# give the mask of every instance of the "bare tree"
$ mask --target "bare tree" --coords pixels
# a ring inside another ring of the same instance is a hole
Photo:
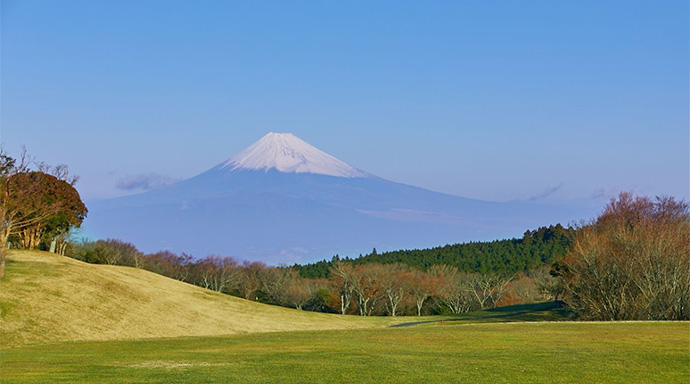
[[[332,266],[331,271],[331,281],[333,282],[335,289],[338,293],[340,306],[340,313],[344,315],[350,307],[355,290],[354,281],[354,269],[352,266],[341,261],[335,261]]]
[[[261,287],[262,282],[261,277],[263,271],[267,268],[265,263],[261,262],[256,262],[244,261],[242,266],[240,278],[240,292],[245,299],[252,300],[258,300],[257,293]]]
[[[211,255],[193,263],[191,267],[191,273],[193,282],[205,288],[220,292],[228,292],[234,289],[238,288],[240,279],[241,272],[237,261],[234,258]]]
[[[475,299],[474,295],[467,287],[470,278],[468,274],[459,272],[455,267],[444,265],[434,265],[429,269],[429,273],[437,279],[437,296],[443,305],[448,307],[452,313],[458,314],[468,312],[475,308]]]
[[[64,164],[60,164],[56,166],[51,166],[44,162],[34,162],[36,169],[40,172],[51,175],[55,177],[60,180],[66,181],[69,185],[74,186],[79,179],[79,176],[70,174],[68,166]]]
[[[534,271],[536,281],[535,281],[537,293],[541,296],[538,298],[545,300],[551,300],[558,301],[561,297],[563,293],[563,286],[560,280],[551,274],[549,268],[545,267]]]
[[[317,282],[312,280],[294,276],[296,277],[288,282],[284,292],[285,304],[300,310],[314,298],[320,286]]]
[[[601,215],[579,230],[571,252],[552,269],[552,273],[559,277],[565,291],[565,300],[581,318],[605,320],[649,319],[690,319],[690,212],[687,203],[666,197],[656,198],[634,197],[629,193],[623,193],[612,200]]]
[[[261,283],[260,288],[269,302],[279,305],[286,305],[286,289],[293,281],[297,279],[297,273],[292,269],[283,267],[279,268],[265,268],[259,275],[260,281]]]
[[[360,316],[370,316],[376,307],[376,305],[383,296],[384,298],[384,293],[382,284],[383,276],[385,272],[383,267],[379,264],[365,264],[356,266],[353,271],[353,277],[352,281],[357,301]]]
[[[165,250],[150,254],[145,255],[142,259],[142,265],[144,269],[181,281],[187,281],[190,273],[193,256],[183,253],[178,255],[170,251]]]
[[[108,239],[104,240],[97,240],[96,242],[88,243],[84,245],[86,249],[81,252],[92,252],[94,258],[101,263],[111,265],[117,265],[136,266],[138,258],[142,256],[141,252],[132,244],[116,239]]]
[[[425,301],[436,291],[436,279],[429,274],[413,268],[410,278],[411,279],[409,287],[411,294],[417,310],[417,316],[421,316],[421,312]]]
[[[512,280],[512,277],[504,277],[498,274],[494,273],[492,274],[475,274],[467,275],[465,282],[465,288],[468,293],[472,294],[479,305],[480,309],[484,309],[488,307],[493,308],[503,295],[504,294],[506,285]]]
[[[385,305],[387,312],[390,316],[396,316],[399,306],[408,293],[411,279],[411,274],[408,267],[402,264],[387,264],[385,265],[381,265],[382,270],[379,278],[381,287],[386,300],[386,305]]]

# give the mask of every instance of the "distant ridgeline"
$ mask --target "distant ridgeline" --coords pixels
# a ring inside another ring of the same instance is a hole
[[[293,266],[299,273],[301,277],[312,278],[328,278],[333,261],[339,260],[356,265],[371,263],[387,264],[396,263],[401,263],[424,270],[433,265],[440,265],[444,264],[457,267],[461,272],[466,272],[510,274],[552,265],[555,261],[564,256],[569,249],[576,230],[572,228],[565,228],[559,224],[546,227],[541,227],[533,231],[526,231],[522,239],[497,240],[489,242],[474,242],[441,246],[428,249],[416,250],[405,250],[377,253],[375,249],[369,254],[353,259],[346,257],[341,259],[337,254],[331,261],[322,261],[310,264]]]

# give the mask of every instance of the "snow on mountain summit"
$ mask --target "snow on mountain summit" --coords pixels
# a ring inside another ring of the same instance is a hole
[[[221,165],[219,169],[238,170],[262,170],[266,171],[273,169],[287,173],[308,173],[350,178],[372,177],[371,175],[352,166],[314,147],[289,133],[275,133],[271,132]]]

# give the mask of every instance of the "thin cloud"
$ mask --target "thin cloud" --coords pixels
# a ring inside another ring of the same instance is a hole
[[[134,191],[138,190],[145,191],[162,188],[170,185],[175,182],[170,177],[154,173],[142,174],[131,176],[122,177],[117,181],[116,186],[117,189],[128,191]]]
[[[538,199],[543,199],[553,194],[559,190],[564,186],[564,183],[561,183],[555,186],[546,188],[541,194],[535,195],[528,198],[528,200],[533,201],[540,200]]]
[[[597,199],[603,197],[607,197],[612,193],[610,192],[611,188],[609,187],[601,187],[594,190],[590,197],[593,199]]]
[[[611,186],[604,186],[594,190],[590,196],[593,199],[606,198],[610,198],[614,197],[623,191],[627,191],[633,193],[634,195],[638,195],[643,194],[642,189],[638,187],[634,187],[625,189],[620,189],[619,187]]]

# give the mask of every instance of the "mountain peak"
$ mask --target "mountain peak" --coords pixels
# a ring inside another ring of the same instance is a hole
[[[237,170],[262,170],[267,171],[271,169],[286,173],[308,173],[350,178],[370,177],[371,175],[352,166],[312,146],[290,133],[277,133],[271,132],[221,165],[220,169]]]

